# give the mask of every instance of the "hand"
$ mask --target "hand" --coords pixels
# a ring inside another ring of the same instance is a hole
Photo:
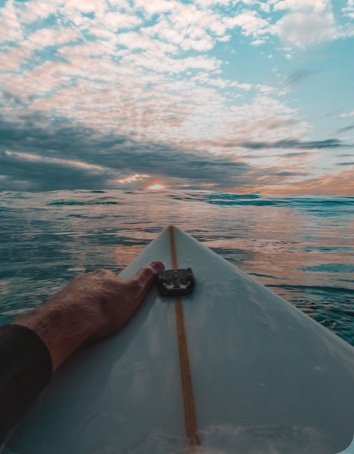
[[[121,281],[113,272],[106,270],[98,270],[94,272],[77,276],[74,280],[53,296],[44,304],[30,312],[16,319],[11,323],[28,327],[37,333],[48,347],[52,358],[54,371],[75,351],[84,343],[96,340],[109,335],[123,327],[130,319],[140,306],[156,278],[157,274],[165,268],[162,262],[153,262],[141,269],[133,279],[128,281]]]

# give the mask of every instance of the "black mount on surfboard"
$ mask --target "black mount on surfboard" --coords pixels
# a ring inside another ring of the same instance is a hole
[[[158,289],[160,294],[166,296],[182,296],[187,295],[193,292],[195,285],[195,281],[191,267],[186,269],[176,269],[166,270],[159,273],[158,278]]]

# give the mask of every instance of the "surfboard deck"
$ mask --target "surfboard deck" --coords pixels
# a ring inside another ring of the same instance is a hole
[[[196,281],[194,293],[181,299],[196,423],[197,442],[188,435],[188,419],[181,377],[180,342],[176,325],[176,303],[173,298],[161,297],[154,288],[139,312],[120,333],[76,353],[61,369],[6,442],[5,452],[24,454],[190,453],[238,453],[335,454],[346,449],[352,440],[354,429],[354,348],[185,233],[172,227],[164,230],[120,275],[124,280],[132,277],[138,269],[152,260],[163,260],[168,268],[173,267],[171,252],[171,231],[175,238],[176,257],[180,268],[192,267]]]

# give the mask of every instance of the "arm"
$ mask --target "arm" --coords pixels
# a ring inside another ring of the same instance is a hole
[[[109,335],[123,327],[139,308],[158,274],[164,267],[161,262],[152,262],[149,266],[142,268],[131,281],[121,281],[109,270],[100,270],[77,277],[45,303],[32,311],[15,319],[12,324],[0,329],[0,442],[50,380],[52,373],[62,365],[66,359],[84,344],[94,341]]]

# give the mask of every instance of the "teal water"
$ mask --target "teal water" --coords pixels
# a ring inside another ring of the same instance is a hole
[[[82,191],[22,192],[0,192],[0,324],[6,323],[19,313],[39,304],[76,274],[104,267],[119,272],[168,224],[175,224],[194,236],[228,260],[248,273],[354,346],[354,197],[306,197],[280,198],[197,191],[179,192],[107,191]]]

